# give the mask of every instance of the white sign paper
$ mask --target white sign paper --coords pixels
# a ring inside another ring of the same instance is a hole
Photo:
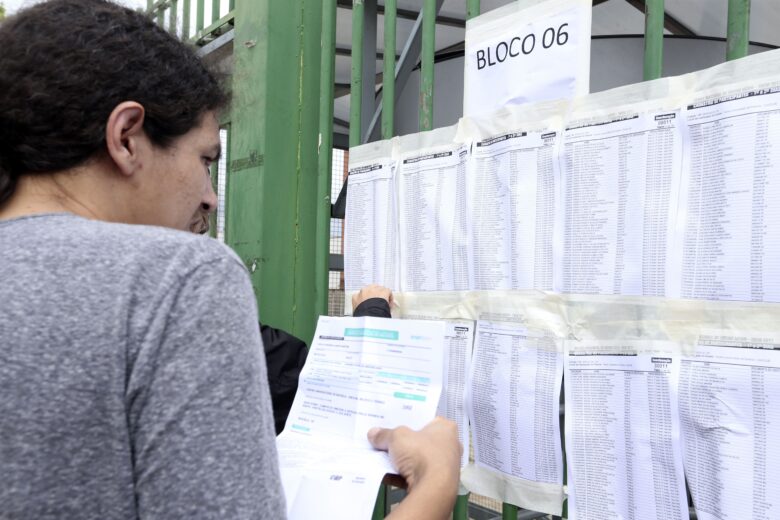
[[[464,84],[464,116],[472,116],[492,112],[508,104],[518,104],[586,95],[589,89],[591,24],[591,0],[521,0],[467,21]]]

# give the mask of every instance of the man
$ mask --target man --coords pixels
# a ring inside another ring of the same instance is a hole
[[[215,241],[179,231],[189,229],[200,210],[211,211],[217,202],[208,178],[208,167],[219,155],[217,114],[227,97],[193,52],[144,16],[103,0],[50,0],[27,9],[0,24],[0,397],[0,518],[29,519],[67,518],[102,519],[171,518],[284,518],[285,510],[279,481],[272,416],[253,293],[244,266],[230,250]],[[410,495],[393,514],[401,518],[445,518],[457,489],[459,447],[453,424],[437,420],[418,433],[399,429],[371,431],[369,438],[378,449],[386,449],[410,485]]]

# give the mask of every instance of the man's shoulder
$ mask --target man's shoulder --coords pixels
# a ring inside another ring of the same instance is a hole
[[[176,264],[177,269],[194,269],[203,264],[220,261],[239,265],[243,267],[243,263],[233,250],[222,243],[212,238],[187,232],[154,226],[134,225],[100,222],[95,222],[96,233],[103,235],[101,239],[110,247],[121,250],[133,260],[144,263],[153,262],[158,265]]]
[[[165,270],[174,269],[181,274],[188,269],[193,269],[203,264],[217,261],[232,262],[244,266],[238,256],[229,248],[215,239],[187,232],[154,226],[124,224],[87,219],[67,214],[34,216],[6,223],[5,230],[12,235],[19,247],[38,252],[43,255],[55,255],[78,263],[80,258],[95,265],[108,263],[116,268],[144,267],[153,270]],[[48,253],[40,251],[44,248]]]

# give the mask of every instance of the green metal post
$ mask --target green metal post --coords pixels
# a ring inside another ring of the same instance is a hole
[[[386,0],[384,7],[384,29],[385,39],[383,59],[383,68],[382,116],[381,131],[382,139],[389,139],[393,137],[394,133],[395,78],[396,58],[395,54],[396,50],[397,26],[397,0]]]
[[[727,60],[732,60],[747,56],[748,52],[749,40],[750,12],[751,0],[729,0],[728,9],[727,50]]]
[[[178,35],[178,0],[171,0],[170,25],[170,32],[174,34],[174,35]]]
[[[467,19],[470,19],[474,17],[479,15],[481,7],[480,4],[480,0],[468,0],[467,9]]]
[[[154,0],[147,0],[147,9],[146,9],[148,14],[151,14],[151,11],[154,4]]]
[[[158,5],[157,8],[156,15],[156,19],[157,23],[159,26],[164,28],[164,9],[162,5]]]
[[[453,515],[453,520],[469,520],[469,494],[458,495],[455,504]],[[471,19],[477,16],[479,16],[481,11],[480,0],[467,0],[467,19]]]
[[[190,32],[191,4],[192,0],[183,0],[182,27],[182,40],[189,40]]]
[[[337,0],[323,0],[321,49],[320,102],[319,129],[319,140],[317,206],[315,295],[315,312],[319,315],[328,315],[328,307],[330,232],[330,218],[331,200],[333,124],[334,102],[336,22],[337,12]]]
[[[387,495],[388,487],[383,484],[380,487],[372,516],[372,520],[381,520],[385,518],[387,511]]]
[[[204,27],[205,21],[205,0],[197,0],[196,23],[196,33],[201,31]]]
[[[230,0],[229,3],[229,11],[233,11],[235,8],[235,0]]]
[[[664,15],[665,11],[664,0],[645,0],[645,24],[644,47],[644,64],[643,77],[645,81],[661,78],[662,73],[663,61]]]
[[[506,503],[502,503],[502,520],[517,520],[518,511],[518,507],[514,505]]]
[[[453,520],[468,520],[468,511],[469,495],[458,495],[455,503],[453,515]]]
[[[236,251],[247,267],[258,301],[259,313],[263,323],[285,330],[307,342],[312,339],[316,323],[315,300],[315,260],[318,180],[317,175],[322,12],[322,0],[243,0],[236,4],[232,115],[231,120],[229,178],[227,193],[227,243]]]
[[[383,61],[382,114],[381,131],[382,139],[389,139],[393,137],[394,133],[395,76],[396,60],[397,6],[397,0],[385,0],[384,11],[384,33],[385,37]]]
[[[433,129],[433,99],[435,40],[436,14],[436,0],[424,0],[423,9],[423,20],[422,49],[419,118],[419,131],[425,131]]]
[[[220,19],[220,0],[212,0],[212,18],[211,23],[213,23]]]
[[[361,116],[363,77],[363,37],[364,15],[364,0],[354,0],[352,11],[352,35],[351,60],[350,116],[349,141],[350,148],[361,144]]]

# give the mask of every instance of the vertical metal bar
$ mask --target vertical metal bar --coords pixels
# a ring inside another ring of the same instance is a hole
[[[433,127],[433,99],[435,40],[436,18],[436,0],[424,0],[423,9],[423,25],[420,94],[419,119],[419,131],[431,130]]]
[[[506,503],[502,503],[502,520],[517,520],[518,511],[518,507],[514,505]]]
[[[197,0],[196,26],[196,34],[203,30],[205,21],[205,0]]]
[[[170,23],[170,32],[174,34],[174,35],[178,35],[178,0],[171,0]]]
[[[643,77],[645,81],[650,80],[657,79],[662,76],[663,63],[663,49],[665,4],[664,0],[645,0],[645,24],[644,47],[644,62]]]
[[[729,0],[728,9],[727,50],[727,60],[732,60],[747,56],[749,44],[749,36],[750,14],[751,0]]]
[[[380,520],[384,519],[387,513],[387,491],[388,489],[386,485],[382,484],[380,487],[372,516],[372,520]]]
[[[317,315],[328,315],[328,306],[331,200],[330,200],[332,176],[333,124],[335,73],[335,55],[337,0],[323,0],[321,51],[320,98],[317,203],[315,287],[315,311]]]
[[[229,11],[233,11],[235,8],[235,0],[230,0],[229,3]]]
[[[468,514],[469,494],[464,495],[459,495],[456,500],[455,508],[453,516],[453,520],[468,520],[469,516]],[[467,19],[471,19],[480,15],[481,9],[480,0],[467,0],[467,11],[466,15]]]
[[[264,323],[283,329],[307,342],[311,341],[316,323],[314,298],[315,276],[319,114],[322,11],[322,0],[243,0],[237,3],[235,17],[235,33],[234,64],[230,145],[230,156],[227,209],[228,243],[246,264],[258,301],[259,315]]]
[[[351,60],[350,116],[349,141],[350,147],[358,146],[361,141],[362,96],[363,84],[363,36],[364,14],[364,0],[354,0],[352,11],[352,35]]]
[[[480,0],[468,0],[467,11],[467,20],[479,15],[481,7],[480,4]]]
[[[147,14],[151,14],[152,8],[154,4],[154,0],[147,0]]]
[[[156,8],[156,19],[157,23],[159,26],[164,28],[164,6],[160,4],[158,4]]]
[[[469,495],[468,494],[464,495],[458,495],[455,503],[453,515],[453,520],[468,520],[468,513]]]
[[[383,58],[383,62],[382,117],[381,131],[382,139],[389,139],[393,137],[394,133],[395,80],[397,16],[397,0],[385,0],[384,13],[384,30],[385,38]]]
[[[211,23],[213,23],[220,19],[220,5],[221,4],[220,0],[212,0],[212,18]]]
[[[363,74],[364,78],[363,82],[361,114],[361,132],[362,138],[361,143],[365,143],[370,140],[365,131],[370,125],[372,115],[379,104],[376,93],[376,68],[378,47],[377,43],[378,7],[378,0],[363,0],[364,7],[363,22]]]
[[[182,39],[186,41],[190,36],[190,32],[191,4],[192,0],[183,0],[182,28]]]

